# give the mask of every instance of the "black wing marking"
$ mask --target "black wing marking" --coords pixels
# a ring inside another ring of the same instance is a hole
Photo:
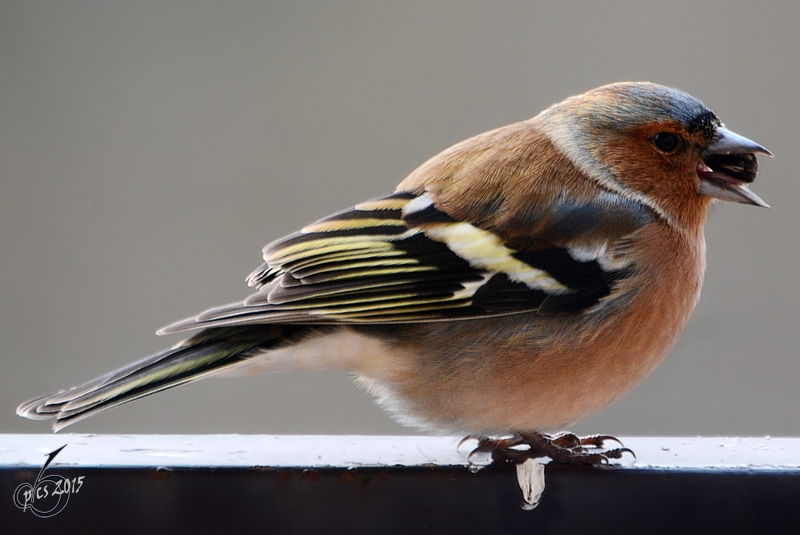
[[[161,330],[163,334],[200,327],[260,323],[398,323],[451,320],[540,310],[550,312],[576,312],[592,306],[611,293],[616,282],[630,273],[629,269],[603,269],[598,259],[582,260],[564,248],[514,250],[505,245],[500,237],[474,224],[456,220],[436,208],[429,198],[399,191],[317,221],[302,230],[268,245],[264,250],[265,263],[249,276],[248,282],[259,290],[242,302],[215,308]],[[563,204],[554,220],[569,234],[591,231],[593,227],[605,223],[591,207]],[[576,210],[575,222],[570,225],[569,210]],[[553,225],[548,225],[545,231],[553,235]]]

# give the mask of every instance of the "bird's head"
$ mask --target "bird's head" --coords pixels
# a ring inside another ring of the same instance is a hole
[[[546,129],[555,145],[563,152],[591,179],[608,189],[646,205],[668,220],[677,221],[700,214],[703,219],[710,200],[717,199],[761,206],[768,205],[747,187],[757,175],[757,154],[772,155],[764,147],[725,128],[717,116],[699,100],[681,91],[655,84],[641,82],[611,84],[568,99],[546,110],[537,118],[546,124]]]

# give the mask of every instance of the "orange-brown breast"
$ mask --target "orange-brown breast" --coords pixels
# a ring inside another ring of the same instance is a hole
[[[684,326],[699,295],[704,268],[702,225],[686,233],[660,220],[637,231],[631,249],[639,262],[637,273],[626,280],[620,292],[630,292],[621,308],[608,301],[580,317],[566,315],[543,316],[531,313],[458,322],[358,328],[367,335],[377,329],[386,337],[384,354],[374,356],[385,363],[368,374],[400,400],[404,410],[438,430],[475,433],[500,433],[556,429],[600,410],[640,383],[664,358]],[[447,344],[440,342],[444,334]]]

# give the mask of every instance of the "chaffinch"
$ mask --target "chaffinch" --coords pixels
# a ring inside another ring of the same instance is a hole
[[[161,333],[199,331],[173,348],[76,387],[25,402],[17,414],[32,419],[55,418],[56,431],[99,411],[172,387],[226,371],[347,370],[402,422],[440,432],[457,432],[482,437],[510,434],[533,447],[544,438],[539,432],[561,428],[607,406],[642,381],[669,352],[699,297],[705,265],[704,225],[713,199],[766,206],[747,186],[757,176],[757,154],[771,154],[763,147],[727,129],[703,103],[684,92],[650,83],[616,83],[564,100],[533,118],[470,138],[433,157],[403,180],[395,191],[318,221],[265,247],[264,262],[247,280],[256,291],[245,300],[211,309],[162,329]],[[581,442],[561,437],[541,447],[597,446],[605,437]]]

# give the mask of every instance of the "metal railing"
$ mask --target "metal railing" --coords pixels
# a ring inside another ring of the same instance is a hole
[[[58,435],[0,435],[0,532],[5,533],[343,533],[658,533],[764,533],[779,529],[787,533],[800,533],[800,438],[768,438],[628,437],[622,441],[636,452],[637,459],[624,458],[619,466],[607,468],[545,466],[546,486],[537,509],[524,511],[518,470],[511,464],[493,464],[477,470],[468,459],[471,443],[458,448],[460,437],[376,436],[167,435]]]

